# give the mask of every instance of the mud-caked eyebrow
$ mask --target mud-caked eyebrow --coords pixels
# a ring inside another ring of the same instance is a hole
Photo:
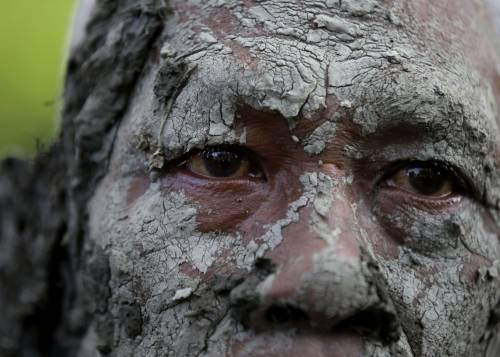
[[[424,91],[401,91],[398,95],[392,96],[382,93],[353,114],[353,120],[360,128],[360,134],[353,144],[365,159],[385,161],[416,160],[437,160],[452,165],[464,173],[480,194],[484,187],[486,177],[494,168],[499,166],[498,159],[500,132],[495,120],[495,113],[487,106],[475,105],[461,97],[438,92],[434,95]]]

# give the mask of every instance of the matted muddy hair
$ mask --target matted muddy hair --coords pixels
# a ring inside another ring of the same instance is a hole
[[[106,170],[117,129],[128,104],[133,90],[149,58],[147,54],[159,39],[168,9],[162,0],[101,0],[96,2],[85,28],[85,34],[72,49],[67,66],[61,130],[58,140],[47,153],[40,154],[32,164],[11,158],[0,163],[0,274],[0,304],[3,314],[0,324],[0,356],[43,355],[68,355],[75,350],[87,328],[89,317],[80,293],[78,272],[82,261],[82,242],[85,236],[86,215],[85,206]]]
[[[64,94],[64,107],[62,115],[62,129],[60,139],[65,156],[70,182],[69,192],[71,196],[69,200],[79,206],[86,203],[98,181],[105,172],[119,122],[126,109],[134,87],[144,68],[150,50],[159,37],[167,10],[162,1],[148,0],[104,0],[96,3],[86,29],[86,34],[70,55],[67,67]],[[81,219],[70,218],[70,232],[74,225],[81,226]],[[81,212],[81,207],[71,207],[70,212],[76,216]]]

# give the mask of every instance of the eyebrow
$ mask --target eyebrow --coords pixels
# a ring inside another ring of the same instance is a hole
[[[423,157],[426,153],[422,150],[427,148],[428,156],[434,155],[436,159],[449,162],[463,169],[474,182],[481,182],[481,174],[488,159],[499,159],[494,156],[499,144],[494,141],[500,136],[498,125],[495,125],[495,114],[484,105],[486,95],[465,80],[463,82],[471,87],[458,94],[451,89],[445,92],[438,88],[447,88],[448,84],[435,79],[429,80],[424,78],[416,82],[393,86],[387,85],[391,74],[381,69],[377,79],[371,78],[369,83],[357,83],[352,88],[354,98],[362,100],[355,107],[351,120],[360,127],[364,135],[359,141],[359,145],[378,148],[377,152],[391,159],[391,147],[400,149],[399,155],[403,154]],[[199,117],[195,120],[186,115],[183,127],[194,125],[198,128],[205,127],[205,142],[213,137],[207,131],[214,120]],[[191,140],[190,136],[174,134],[180,140],[178,144],[189,147]],[[202,105],[196,101],[188,100],[184,103],[175,103],[174,106],[191,104]],[[475,105],[471,105],[471,99],[465,100],[466,95],[479,98]],[[170,143],[164,136],[162,140],[168,148]],[[203,140],[197,138],[198,146],[203,144]],[[226,138],[221,138],[221,143],[229,143]],[[237,97],[221,100],[237,101]],[[358,93],[362,91],[363,85],[366,93]],[[200,93],[187,94],[198,96]],[[181,115],[184,110],[180,108]],[[233,103],[234,107],[239,103]],[[392,158],[398,156],[393,154]]]
[[[355,146],[362,152],[376,160],[394,161],[407,159],[424,160],[436,160],[448,163],[462,171],[477,191],[478,196],[483,194],[487,174],[499,160],[497,153],[500,150],[498,140],[500,136],[498,125],[496,125],[496,113],[483,105],[471,105],[472,100],[464,100],[463,96],[458,96],[451,92],[444,94],[429,86],[429,82],[406,87],[402,86],[397,95],[386,91],[378,91],[366,104],[361,114],[357,113],[352,119],[360,126],[362,132],[355,140]],[[485,94],[475,91],[474,96],[484,96],[476,102],[487,103],[484,99]],[[367,126],[362,120],[368,120]]]

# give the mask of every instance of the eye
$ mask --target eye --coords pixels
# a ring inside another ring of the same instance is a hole
[[[401,167],[386,180],[386,184],[391,187],[405,191],[415,195],[422,196],[429,198],[445,198],[452,195],[460,190],[459,180],[454,172],[443,164],[435,161],[415,161],[407,164]]]
[[[264,178],[263,173],[253,155],[247,150],[241,147],[228,145],[226,146],[214,146],[195,152],[188,158],[185,164],[186,168],[193,173],[208,178],[233,179]]]

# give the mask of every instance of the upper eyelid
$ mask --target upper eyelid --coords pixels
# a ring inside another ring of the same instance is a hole
[[[397,162],[390,163],[388,168],[386,168],[385,172],[379,177],[376,184],[379,186],[385,181],[395,174],[400,170],[405,168],[412,164],[418,163],[427,164],[432,163],[440,166],[452,174],[454,179],[458,182],[460,189],[464,191],[462,192],[474,198],[477,198],[474,189],[466,175],[458,168],[451,164],[450,163],[438,160],[416,160],[408,159]]]
[[[380,174],[375,177],[375,186],[379,186],[387,178],[398,170],[411,163],[420,162],[424,163],[431,161],[443,167],[452,173],[459,185],[467,195],[481,202],[481,193],[477,188],[477,186],[471,178],[462,168],[455,164],[440,158],[431,158],[427,160],[416,157],[411,158],[396,160],[379,160],[388,162],[378,169]],[[257,164],[263,173],[265,178],[268,179],[268,173],[263,164],[263,158],[256,152],[252,149],[238,143],[223,143],[219,144],[209,145],[203,148],[194,148],[189,151],[184,153],[178,157],[167,161],[163,171],[167,171],[180,166],[184,165],[191,156],[204,150],[212,148],[225,148],[239,151],[244,154],[250,159],[251,163]]]
[[[443,123],[449,123],[441,112],[437,115],[432,115],[433,112],[416,114],[412,112],[405,111],[405,108],[398,108],[394,113],[381,111],[376,117],[383,117],[383,121],[378,123],[368,135],[353,138],[353,143],[366,158],[375,159],[382,161],[394,161],[410,157],[414,157],[423,161],[431,159],[445,163],[449,163],[456,171],[467,179],[476,193],[482,190],[486,178],[483,171],[486,161],[494,157],[494,150],[484,151],[484,145],[468,145],[470,137],[480,138],[486,134],[483,141],[490,141],[491,132],[483,132],[478,125],[465,125],[468,131],[464,132],[458,129],[453,130]],[[461,117],[465,123],[469,123],[472,119],[468,117],[466,112]],[[417,98],[416,103],[422,101]],[[465,135],[470,132],[469,136]]]
[[[374,138],[362,139],[356,143],[352,144],[361,155],[359,159],[357,158],[352,160],[354,164],[364,164],[371,165],[375,176],[375,181],[378,183],[382,177],[391,169],[394,169],[398,165],[416,161],[424,162],[429,161],[434,161],[443,165],[454,173],[470,194],[475,199],[481,201],[484,184],[486,178],[482,170],[484,159],[479,158],[475,159],[466,153],[442,149],[442,150],[432,147],[428,137],[417,137],[411,138],[405,142],[394,142],[393,136],[388,134],[384,142],[379,139],[373,140]],[[378,138],[382,133],[377,133]]]
[[[176,167],[184,166],[189,160],[193,155],[198,154],[204,151],[213,148],[222,148],[232,149],[237,151],[245,156],[251,164],[256,164],[263,173],[266,178],[267,174],[264,168],[262,163],[263,159],[254,151],[245,146],[238,144],[216,144],[214,145],[209,145],[203,148],[195,148],[185,153],[178,157],[168,161],[165,167],[166,171],[170,170]]]

